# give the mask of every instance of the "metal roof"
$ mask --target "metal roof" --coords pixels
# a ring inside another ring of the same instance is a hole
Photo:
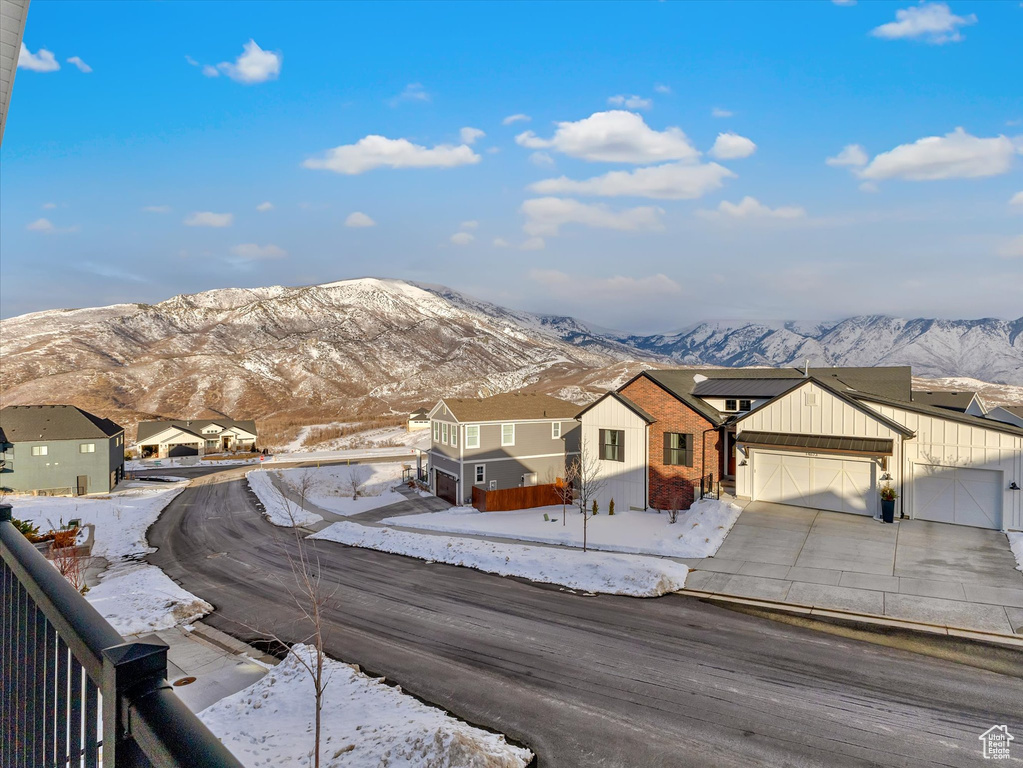
[[[124,431],[122,427],[111,420],[100,417],[70,405],[31,405],[27,406],[8,406],[0,410],[0,438],[8,443],[31,442],[45,440],[68,440],[112,437]]]
[[[792,385],[792,378],[772,378],[750,379],[728,378],[724,379],[708,378],[707,380],[696,382],[691,394],[701,397],[740,397],[749,398],[774,397],[788,390]]]
[[[893,439],[839,436],[765,432],[744,430],[737,435],[736,442],[754,446],[784,448],[796,448],[814,451],[849,453],[874,456],[889,456],[893,454]]]

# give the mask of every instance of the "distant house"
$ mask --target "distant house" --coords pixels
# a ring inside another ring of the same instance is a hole
[[[203,455],[228,451],[250,451],[255,449],[257,437],[255,422],[251,420],[237,420],[225,418],[209,419],[147,421],[138,423],[136,445],[142,458],[162,458]]]
[[[0,489],[54,495],[78,495],[110,492],[124,476],[124,429],[114,422],[69,405],[34,405],[30,406],[9,406],[0,410]]]
[[[445,398],[438,402],[431,411],[430,485],[435,494],[456,505],[471,501],[473,485],[490,491],[545,483],[564,476],[566,458],[578,452],[578,423],[574,420],[580,406],[550,396],[535,394],[503,394],[481,399]]]
[[[425,430],[430,428],[430,418],[429,413],[426,408],[421,408],[409,414],[408,425],[408,432]]]
[[[993,408],[986,413],[986,418],[990,419],[1018,427],[1023,428],[1023,406],[998,406]]]
[[[970,391],[934,391],[912,390],[912,402],[914,402],[969,414],[975,416],[984,416],[988,409],[978,393]]]

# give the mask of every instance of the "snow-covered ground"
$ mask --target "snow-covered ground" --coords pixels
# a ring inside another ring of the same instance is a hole
[[[216,466],[230,466],[246,464],[256,464],[261,463],[259,457],[253,457],[245,459],[206,459],[193,456],[191,457],[176,457],[157,459],[140,459],[126,460],[125,465],[126,471],[141,472],[146,470],[173,467]]]
[[[246,480],[264,508],[264,514],[272,524],[284,527],[311,525],[323,520],[322,516],[303,509],[297,500],[289,499],[274,483],[273,478],[281,476],[281,470],[254,470],[246,473]]]
[[[145,537],[146,530],[154,523],[165,506],[185,488],[185,483],[163,483],[125,482],[110,494],[101,496],[57,497],[10,496],[6,500],[13,505],[13,515],[19,519],[32,521],[43,532],[75,518],[96,527],[92,555],[106,559],[110,565],[99,577],[100,581],[86,593],[86,598],[123,636],[168,628],[185,621],[193,621],[213,610],[212,606],[182,589],[159,569],[137,561],[140,556],[153,551]]]
[[[672,560],[592,551],[587,552],[491,542],[472,539],[399,531],[389,528],[368,527],[349,522],[335,523],[311,537],[438,562],[468,567],[504,576],[517,576],[538,582],[556,584],[585,592],[615,594],[642,597],[657,596],[683,588],[688,571],[686,566]]]
[[[1011,550],[1015,557],[1018,570],[1023,571],[1023,533],[1017,532],[1007,534]]]
[[[305,498],[317,506],[343,516],[357,514],[402,501],[405,497],[391,489],[401,483],[403,470],[407,463],[373,463],[350,465],[333,465],[321,467],[306,467],[282,470],[278,473],[292,489],[299,493],[305,485]],[[363,482],[358,498],[352,499],[351,483],[353,476]]]
[[[328,679],[322,713],[321,767],[388,766],[392,768],[523,768],[532,758],[532,752],[508,744],[503,736],[470,726],[376,679],[366,676],[356,667],[329,659],[325,663]],[[295,646],[289,656],[254,684],[200,712],[199,717],[247,768],[270,768],[312,765],[314,702],[312,677],[295,657],[298,653],[311,660],[310,647]]]
[[[302,427],[294,440],[280,448],[280,452],[286,454],[294,453],[329,452],[385,447],[403,447],[428,449],[430,444],[430,430],[418,430],[410,433],[405,426],[386,427],[367,430],[310,446],[304,444],[311,431],[320,428],[353,426],[349,423],[333,422]]]
[[[710,557],[716,553],[741,511],[741,507],[727,502],[705,499],[695,503],[690,510],[681,513],[675,524],[670,524],[667,512],[622,510],[609,517],[605,512],[587,521],[587,547],[606,551],[690,558]],[[439,512],[388,518],[382,523],[403,527],[463,534],[476,534],[577,547],[582,546],[583,520],[578,508],[569,507],[565,516],[566,525],[562,526],[562,507],[558,505],[517,511],[480,513],[471,507],[461,507]],[[546,513],[551,521],[543,519]]]

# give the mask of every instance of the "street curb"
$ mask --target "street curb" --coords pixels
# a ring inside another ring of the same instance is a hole
[[[191,626],[189,634],[212,645],[236,655],[245,656],[267,665],[275,666],[280,660],[269,655],[209,625],[196,621]]]
[[[714,604],[724,608],[846,637],[953,661],[1007,675],[1023,678],[1023,637],[861,613],[762,599],[740,597],[696,590],[682,589],[678,594]]]

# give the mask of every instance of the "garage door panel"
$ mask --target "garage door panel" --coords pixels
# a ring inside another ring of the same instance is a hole
[[[755,451],[754,456],[754,499],[857,514],[874,515],[876,491],[873,462],[867,459],[844,459]]]
[[[913,517],[917,519],[1001,530],[1002,475],[1001,471],[931,465],[914,465]]]

